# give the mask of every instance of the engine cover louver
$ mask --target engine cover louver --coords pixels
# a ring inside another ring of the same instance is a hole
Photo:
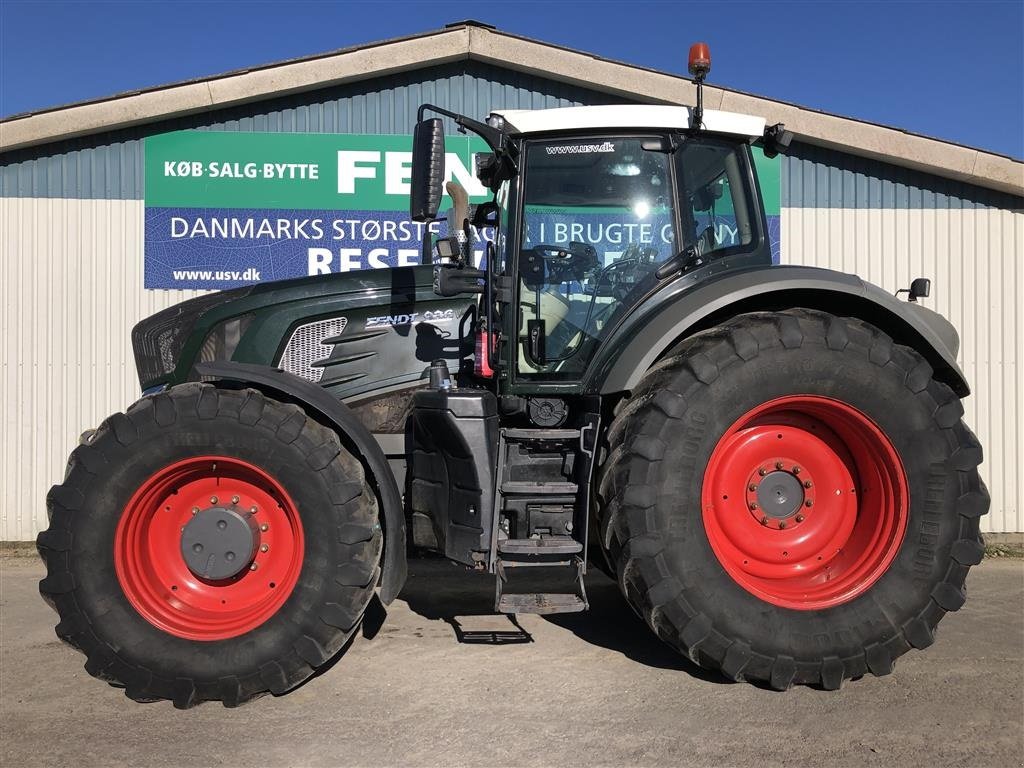
[[[333,345],[329,340],[342,334],[348,323],[347,317],[338,317],[313,322],[297,327],[288,341],[282,353],[278,366],[283,370],[318,384],[323,376],[323,367],[314,364],[321,363],[330,356]]]

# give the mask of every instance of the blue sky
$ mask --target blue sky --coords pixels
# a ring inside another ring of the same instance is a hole
[[[586,2],[271,2],[28,2],[0,0],[0,116],[438,28],[471,16],[510,32],[666,71],[685,73],[688,45],[701,38],[710,44],[713,60],[710,82],[1024,158],[1024,0],[957,2],[642,2],[590,0]]]

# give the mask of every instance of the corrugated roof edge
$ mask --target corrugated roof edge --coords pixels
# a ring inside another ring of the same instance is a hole
[[[209,111],[237,104],[468,58],[636,98],[640,92],[654,103],[694,105],[696,89],[688,78],[505,32],[483,23],[470,20],[451,24],[442,29],[343,48],[337,50],[15,115],[0,119],[0,152],[172,118],[178,115]],[[712,108],[763,115],[771,122],[783,122],[802,139],[817,144],[1024,196],[1024,162],[1002,154],[877,123],[818,110],[717,85],[705,86],[705,105]],[[361,62],[356,60],[371,51],[390,48],[393,56]],[[310,64],[334,60],[339,65],[321,73],[312,73]],[[639,87],[635,74],[644,73],[650,77]],[[269,77],[290,70],[292,78]],[[901,138],[906,146],[892,145]]]

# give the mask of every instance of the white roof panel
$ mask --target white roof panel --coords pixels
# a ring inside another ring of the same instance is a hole
[[[650,105],[603,105],[559,108],[539,110],[498,110],[492,113],[502,117],[515,133],[524,134],[568,130],[643,128],[656,129],[689,129],[692,111],[690,107]],[[704,110],[703,128],[710,132],[730,134],[748,137],[762,137],[766,120],[760,117],[716,110]]]

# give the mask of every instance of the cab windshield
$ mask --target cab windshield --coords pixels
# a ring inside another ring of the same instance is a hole
[[[733,144],[702,139],[686,139],[672,154],[667,137],[641,136],[531,142],[526,149],[522,197],[522,224],[519,238],[519,296],[520,314],[518,372],[521,377],[551,380],[579,378],[601,339],[619,319],[657,285],[655,270],[666,260],[686,249],[706,259],[749,244],[753,237],[738,151]]]
[[[643,137],[579,139],[532,143],[527,147],[520,252],[521,337],[528,343],[521,345],[519,371],[524,374],[560,378],[581,374],[590,356],[581,350],[600,335],[621,299],[652,273],[658,263],[673,253],[676,233],[669,154],[643,149]]]

